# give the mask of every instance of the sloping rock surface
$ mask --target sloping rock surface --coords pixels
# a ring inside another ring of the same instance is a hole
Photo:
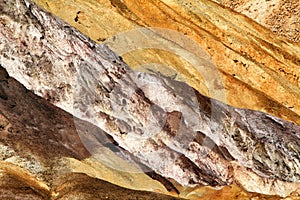
[[[81,131],[89,130],[90,137],[97,134],[99,139],[100,132],[102,131],[86,122],[81,121],[68,114],[32,93],[14,79],[10,78],[6,71],[1,66],[0,71],[0,131],[1,135],[0,150],[0,171],[1,199],[58,199],[121,199],[161,199],[176,199],[171,197],[147,192],[143,192],[125,189],[98,179],[102,177],[119,184],[125,185],[121,180],[123,176],[128,178],[131,174],[123,174],[119,173],[115,170],[107,168],[106,170],[99,165],[99,161],[92,160],[88,162],[84,162],[87,158],[91,156],[82,143],[82,138],[77,134]],[[226,199],[238,196],[238,199],[248,199],[256,197],[271,199],[279,199],[279,197],[268,197],[253,193],[248,193],[236,186],[223,188],[217,192],[211,188],[198,188],[205,197],[209,199],[216,197]],[[196,193],[187,188],[182,190],[181,196],[191,199],[198,199],[199,197]],[[94,172],[101,169],[97,178],[86,169],[91,168]],[[100,141],[103,145],[107,144],[107,140],[103,135]],[[131,184],[126,187],[132,187],[135,180],[134,175],[130,179]],[[142,181],[147,179],[142,177],[136,180],[140,184],[146,184]],[[97,141],[97,138],[92,138],[90,143]],[[109,174],[109,177],[101,175],[102,173]],[[76,166],[68,164],[72,161]],[[153,182],[149,186],[156,187]],[[139,188],[146,190],[141,185]],[[64,162],[66,158],[70,162]],[[92,161],[95,165],[89,165]],[[84,168],[80,170],[80,166]]]
[[[109,180],[130,188],[134,188],[135,182],[145,185],[139,187],[140,189],[149,190],[153,189],[161,193],[168,193],[161,184],[157,183],[146,175],[141,173],[136,175],[121,173],[114,169],[102,167],[100,172],[92,164],[97,165],[101,169],[101,162],[98,161],[88,160],[91,156],[82,143],[83,138],[77,134],[89,130],[89,137],[84,140],[89,140],[93,134],[97,133],[98,138],[103,138],[98,142],[105,145],[105,135],[101,135],[102,131],[88,123],[77,119],[29,91],[14,79],[10,78],[5,70],[0,66],[0,160],[0,199],[46,199],[106,199],[143,199],[175,199],[177,198],[159,194],[126,189],[95,177],[101,177],[101,173],[112,174]],[[74,168],[66,159],[76,163],[77,168]],[[103,146],[102,156],[109,156],[104,153],[105,148],[109,151],[109,148]],[[126,181],[121,178],[126,177],[130,180],[130,184],[126,185]],[[94,175],[89,172],[88,167],[93,169]],[[86,167],[79,172],[80,165]],[[124,166],[120,161],[119,165]],[[77,124],[75,127],[74,120]],[[112,160],[115,158],[110,156]],[[149,183],[148,189],[146,188]]]
[[[120,58],[105,45],[98,45],[82,34],[62,21],[42,10],[30,1],[20,1],[16,12],[15,7],[7,1],[8,6],[2,6],[1,27],[1,35],[2,44],[0,64],[6,68],[8,72],[21,80],[24,85],[50,101],[78,117],[86,120],[100,127],[111,136],[118,145],[133,154],[142,163],[157,173],[175,180],[183,185],[192,186],[199,185],[222,186],[237,183],[250,191],[268,194],[286,196],[294,192],[299,192],[299,136],[300,128],[295,124],[270,115],[255,111],[235,108],[204,96],[184,83],[175,81],[170,78],[132,71]],[[7,99],[7,95],[3,89],[2,99]],[[86,148],[90,148],[90,143],[86,144],[82,138]],[[88,151],[94,153],[92,148]]]
[[[252,17],[265,26],[270,15],[281,20],[291,16],[291,24],[286,20],[271,21],[268,26],[269,30],[247,17],[208,0],[153,0],[149,1],[139,0],[128,0],[121,1],[115,0],[61,1],[35,0],[43,7],[65,20],[96,41],[106,43],[126,61],[130,67],[138,71],[156,72],[185,82],[204,94],[234,106],[262,111],[300,124],[299,75],[300,45],[280,37],[270,30],[276,29],[276,22],[286,29],[291,29],[294,37],[298,37],[296,33],[297,22],[292,22],[298,19],[297,8],[299,2],[283,0],[275,1],[218,1],[227,5],[233,2],[244,7],[235,9]],[[247,14],[247,5],[251,5],[254,15]],[[211,64],[219,73],[206,68],[207,63]],[[151,31],[147,32],[140,28],[152,27]],[[193,56],[202,59],[195,61]],[[271,6],[276,3],[276,10]],[[218,84],[212,83],[219,80]]]
[[[288,39],[296,42],[300,42],[300,2],[296,0],[238,0],[240,1],[234,0],[217,0],[218,2],[235,10],[246,15],[271,30],[275,33]]]

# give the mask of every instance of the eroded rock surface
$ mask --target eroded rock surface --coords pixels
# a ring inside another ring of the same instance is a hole
[[[204,96],[184,83],[175,81],[170,78],[132,71],[119,57],[106,46],[97,44],[61,20],[42,10],[30,1],[20,0],[18,9],[14,5],[15,1],[7,1],[1,4],[1,50],[0,64],[6,68],[10,74],[18,79],[29,89],[76,116],[95,124],[109,134],[118,145],[133,154],[142,163],[152,169],[157,173],[175,180],[183,185],[192,186],[199,185],[222,186],[237,183],[250,191],[268,194],[286,196],[293,192],[299,192],[299,153],[300,149],[299,138],[300,127],[295,124],[261,112],[235,108]],[[8,98],[6,92],[2,92],[1,96],[3,100]],[[89,144],[84,147],[90,148]]]
[[[235,10],[244,14],[253,19],[259,23],[264,25],[275,33],[289,39],[290,41],[300,42],[300,5],[299,1],[295,0],[243,0],[238,1],[234,0],[218,0],[216,1]]]
[[[267,14],[282,19],[288,16],[297,21],[297,2],[284,0],[274,1],[221,1],[222,2],[234,2],[245,6],[240,11],[246,10],[248,2],[254,14],[247,17],[208,0],[153,0],[149,1],[139,0],[118,1],[114,0],[89,0],[85,1],[79,0],[70,1],[54,0],[36,0],[40,5],[68,22],[90,37],[95,41],[108,44],[113,50],[123,57],[124,61],[132,68],[138,71],[144,71],[161,73],[179,80],[184,81],[202,93],[234,106],[262,111],[300,124],[299,77],[299,61],[300,49],[298,44],[285,39],[267,29],[264,23],[258,20],[264,27],[249,18],[257,19],[256,15],[262,21],[265,16],[261,11],[267,10]],[[202,63],[195,65],[189,55],[193,54],[204,59],[203,50],[209,57],[204,66],[211,62],[219,72],[221,77],[216,79],[222,82],[225,95],[216,95],[212,92],[221,87],[207,84],[205,78],[212,74],[209,78],[217,76],[214,72],[197,69]],[[297,23],[290,26],[287,20],[280,20],[276,23],[294,30]],[[143,27],[157,28],[147,32],[143,31]],[[276,11],[268,6],[276,3]],[[294,11],[282,14],[281,9]],[[273,30],[277,25],[269,25],[269,29]],[[152,43],[158,43],[159,47],[152,47]],[[194,41],[189,43],[185,37]],[[169,33],[170,30],[178,34]],[[292,4],[287,2],[296,2]]]
[[[120,195],[124,199],[132,199],[136,198],[145,199],[175,199],[175,198],[149,192],[143,192],[135,190],[130,190],[117,186],[102,180],[108,180],[114,183],[128,188],[146,190],[150,190],[162,193],[173,194],[171,188],[169,193],[161,186],[140,173],[131,174],[118,171],[110,168],[97,159],[88,159],[91,155],[82,144],[82,140],[89,141],[90,145],[97,149],[102,145],[101,151],[97,156],[109,157],[125,169],[126,165],[120,159],[116,159],[114,154],[108,152],[110,148],[106,147],[112,142],[104,135],[100,134],[102,131],[88,123],[77,119],[45,101],[28,90],[15,80],[9,77],[6,71],[0,67],[0,84],[1,88],[0,109],[0,160],[0,182],[1,188],[0,199],[41,199],[45,200],[52,199],[72,199],[76,198],[85,199],[119,199]],[[216,196],[227,199],[228,195],[233,196],[239,196],[241,199],[264,196],[253,193],[247,193],[243,190],[235,186],[220,190],[215,194],[211,188],[198,188],[207,198]],[[187,188],[183,189],[177,188],[181,191],[180,196],[191,199],[198,198],[198,196]],[[77,136],[81,131],[85,133],[86,138]],[[115,146],[114,149],[118,149],[122,151],[119,147]],[[279,199],[275,197],[271,199]]]
[[[176,199],[176,198],[159,194],[150,193],[151,190],[160,193],[177,195],[171,186],[167,189],[161,184],[137,169],[134,173],[128,173],[109,168],[105,163],[93,158],[92,151],[87,151],[82,141],[88,142],[93,148],[98,149],[101,147],[101,152],[98,152],[97,156],[109,158],[112,162],[118,162],[119,166],[129,168],[125,161],[115,155],[106,145],[111,143],[109,139],[102,130],[88,123],[75,118],[71,115],[53,105],[29,91],[14,79],[9,77],[4,68],[0,67],[0,168],[0,199],[72,199],[76,198],[83,199],[119,199],[118,196],[122,196],[122,199],[148,198],[153,199]],[[144,190],[148,190],[149,192],[136,191],[137,189]],[[163,180],[163,178],[158,177],[157,179]],[[122,152],[121,148],[118,152]]]

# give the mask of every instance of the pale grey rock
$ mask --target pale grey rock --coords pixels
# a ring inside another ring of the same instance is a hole
[[[212,99],[203,96],[189,86],[166,77],[132,71],[120,58],[106,46],[97,44],[61,20],[42,10],[30,1],[16,0],[10,0],[0,3],[0,64],[14,77],[29,89],[77,117],[88,121],[96,125],[112,136],[119,146],[133,154],[144,164],[163,176],[172,178],[184,185],[192,186],[197,185],[203,185],[220,186],[230,184],[235,181],[252,191],[285,196],[294,191],[300,190],[299,182],[300,176],[300,145],[299,141],[300,127],[292,123],[260,112],[234,108]],[[244,177],[252,173],[261,183],[256,187],[251,187]],[[278,184],[285,188],[290,188],[283,191],[278,189]],[[277,182],[274,187],[267,184],[269,182]]]

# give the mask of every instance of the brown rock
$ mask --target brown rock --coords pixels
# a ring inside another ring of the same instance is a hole
[[[222,0],[218,2],[248,16],[266,27],[271,30],[275,33],[288,39],[292,41],[299,42],[300,40],[300,15],[299,8],[300,10],[300,5],[299,1],[295,0],[279,0],[281,1],[267,0],[258,1],[254,0],[238,1],[232,1]]]
[[[131,71],[115,53],[105,46],[96,44],[80,33],[63,22],[45,12],[30,2],[25,3],[20,1],[19,13],[7,12],[15,7],[7,6],[2,18],[2,36],[4,43],[2,50],[1,64],[23,81],[26,86],[35,90],[35,92],[79,117],[95,124],[111,135],[120,146],[133,154],[144,164],[164,176],[173,178],[183,185],[203,185],[222,186],[236,182],[251,191],[257,191],[267,194],[287,196],[292,192],[299,192],[299,169],[298,140],[299,126],[273,116],[249,110],[233,108],[215,100],[203,96],[193,89],[184,84],[162,76],[157,76]],[[62,148],[58,145],[56,154],[60,155],[60,148],[63,153],[65,147],[73,157],[85,155],[74,151],[75,147],[64,144]],[[200,133],[209,139],[199,142],[193,139]],[[8,96],[1,101],[7,101],[11,98],[8,87],[4,87],[3,93]],[[32,138],[36,139],[40,126],[31,125],[32,129],[37,131],[33,134]],[[21,27],[25,27],[16,38],[10,34]],[[36,145],[25,140],[24,143],[31,144],[40,151],[40,142],[45,145],[41,139]],[[12,71],[11,62],[16,64],[19,74]],[[12,105],[19,114],[23,112],[18,109],[18,101]],[[22,21],[13,21],[21,12]],[[89,134],[85,134],[87,142],[92,142]],[[42,155],[52,155],[46,151],[42,151]],[[33,110],[29,116],[34,120]],[[259,184],[254,188],[254,182]],[[8,30],[9,24],[13,27]],[[12,121],[18,120],[15,116]],[[166,123],[168,128],[163,129]],[[214,146],[219,147],[212,151]],[[18,38],[25,39],[20,42]],[[10,119],[6,113],[5,118]],[[220,87],[216,82],[215,87]],[[69,83],[69,87],[63,86]],[[36,43],[31,42],[36,39]]]
[[[53,192],[56,194],[53,200],[60,199],[64,200],[75,199],[98,199],[102,200],[107,199],[114,200],[123,199],[125,200],[138,199],[153,200],[151,199],[166,200],[173,200],[180,199],[173,197],[169,196],[150,192],[140,191],[135,191],[123,188],[120,187],[99,179],[92,178],[84,174],[78,174],[74,173],[72,174],[67,174],[61,177],[54,182]]]

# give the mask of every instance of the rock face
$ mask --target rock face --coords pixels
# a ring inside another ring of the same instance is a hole
[[[1,90],[0,91],[0,121],[1,145],[0,154],[1,158],[0,167],[1,171],[0,178],[1,191],[0,196],[1,199],[52,199],[119,199],[120,195],[124,199],[176,199],[169,196],[161,195],[149,192],[144,192],[129,190],[95,178],[87,169],[91,167],[94,172],[100,168],[100,174],[116,174],[115,178],[111,175],[110,182],[116,179],[119,184],[122,183],[121,177],[129,178],[131,185],[126,186],[133,186],[133,181],[145,185],[151,180],[141,177],[138,179],[130,174],[125,175],[111,169],[105,169],[92,160],[85,162],[90,153],[86,151],[78,136],[78,131],[86,131],[88,126],[89,135],[97,134],[99,139],[100,128],[94,127],[94,134],[92,131],[92,125],[77,119],[76,122],[77,126],[74,125],[74,117],[55,107],[45,100],[35,95],[15,80],[9,77],[6,71],[1,66],[0,71]],[[204,187],[198,189],[205,194],[205,198],[210,199],[217,195],[219,198],[228,199],[237,196],[242,199],[259,198],[264,198],[263,195],[248,193],[234,186],[235,187],[226,187],[221,190],[218,190],[216,195],[214,190],[208,188],[209,194]],[[193,192],[191,193],[187,190],[180,195],[190,199],[196,199],[199,197]],[[157,187],[153,181],[150,185],[153,188]],[[102,137],[101,141],[105,146],[105,141]],[[83,166],[83,170],[79,171],[80,165]],[[75,163],[70,165],[66,160]],[[102,179],[108,177],[102,176]],[[277,196],[272,199],[278,199]]]
[[[259,23],[262,24],[275,33],[289,39],[290,41],[300,42],[300,5],[299,1],[295,0],[279,0],[281,1],[264,0],[260,1],[256,0],[232,1],[222,0],[218,0],[218,2],[235,10],[244,14],[253,19]]]
[[[185,82],[202,93],[234,106],[262,111],[300,124],[299,77],[299,56],[300,49],[299,45],[281,37],[245,16],[207,0],[196,1],[166,0],[157,0],[145,1],[141,0],[127,1],[105,0],[97,1],[91,0],[85,1],[35,0],[41,5],[91,37],[95,41],[106,43],[116,52],[123,57],[124,61],[132,68],[138,71],[155,71]],[[220,2],[238,2],[240,6],[247,2],[252,4],[254,11],[256,6],[253,2],[269,5],[274,3],[278,9],[290,9],[298,11],[294,8],[298,3],[291,4],[285,3],[285,8],[278,6],[289,1],[282,0],[278,1],[222,1]],[[209,74],[213,74],[212,77],[222,82],[223,88],[222,95],[215,94],[221,87],[207,84],[206,78]],[[220,73],[213,73],[204,69],[199,70],[199,66],[206,66],[209,61]],[[208,60],[205,65],[194,64],[190,54]],[[269,14],[283,19],[285,15],[280,15],[267,6],[260,6],[256,13],[267,7]],[[139,29],[145,27],[151,27],[156,29],[148,32]],[[288,15],[297,20],[297,11]],[[285,21],[278,22],[288,28],[289,24]],[[153,43],[158,43],[160,47],[153,47]],[[186,36],[194,42],[187,42]],[[270,29],[276,28],[270,24]],[[209,57],[203,55],[203,50]],[[170,33],[170,30],[177,33],[177,34]],[[133,33],[133,37],[128,33]]]
[[[249,191],[273,195],[286,196],[293,192],[299,192],[300,186],[298,182],[300,174],[299,154],[300,148],[299,139],[300,127],[295,124],[264,113],[245,109],[238,109],[202,95],[196,90],[186,84],[161,75],[157,76],[141,72],[134,72],[123,62],[122,58],[118,56],[105,45],[97,44],[61,20],[42,10],[30,1],[19,0],[18,7],[14,6],[15,1],[1,2],[1,36],[0,63],[10,74],[18,79],[29,89],[79,118],[88,121],[97,126],[110,135],[113,142],[130,153],[144,165],[165,177],[172,178],[182,185],[189,186],[206,185],[218,187],[237,183]],[[97,155],[95,146],[99,141],[89,139],[90,134],[79,131],[80,139],[92,155]],[[2,88],[1,97],[4,101],[8,99],[7,92]],[[82,123],[75,121],[75,126],[80,128]],[[64,144],[72,153],[72,146]],[[116,154],[125,157],[122,152]],[[120,151],[113,148],[109,145],[113,151]],[[118,166],[111,164],[112,169]],[[206,67],[211,67],[208,61]],[[52,124],[61,124],[56,121]],[[98,134],[93,134],[96,139]],[[37,131],[41,128],[36,127]]]
[[[101,162],[93,161],[90,152],[86,150],[82,142],[83,136],[79,137],[78,133],[82,132],[89,133],[85,140],[95,141],[92,135],[97,135],[97,138],[102,138],[98,144],[102,143],[102,151],[99,156],[109,156],[106,152],[110,150],[104,145],[108,142],[104,140],[107,136],[100,134],[104,131],[86,122],[76,119],[71,115],[52,105],[44,99],[35,95],[15,80],[9,77],[4,68],[0,67],[0,159],[0,183],[1,187],[0,192],[0,199],[63,199],[107,199],[116,199],[120,196],[124,199],[176,199],[176,198],[165,195],[126,189],[124,187],[130,187],[135,190],[134,185],[141,184],[140,189],[149,190],[154,190],[161,193],[168,193],[166,189],[162,185],[143,174],[130,174],[122,173],[104,166]],[[111,183],[98,179],[100,177],[108,180],[107,175],[110,174],[110,182],[116,182],[123,187],[117,186]],[[114,155],[110,155],[110,159],[115,160]],[[119,165],[125,167],[123,163],[119,161]],[[126,178],[129,183],[126,184]],[[82,170],[79,166],[83,166]]]

